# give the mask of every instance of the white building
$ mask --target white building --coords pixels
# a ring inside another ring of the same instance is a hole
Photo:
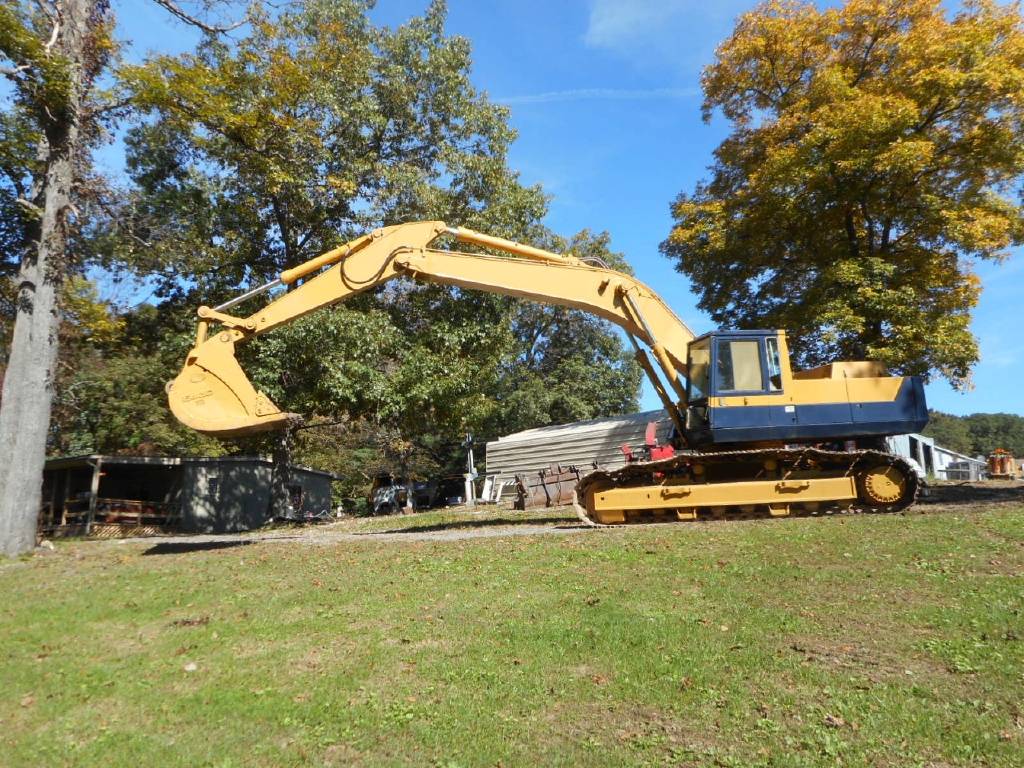
[[[983,478],[987,466],[984,459],[973,458],[938,445],[933,438],[918,434],[895,435],[887,439],[891,451],[898,455],[913,459],[919,464],[928,476],[941,480],[977,480]]]

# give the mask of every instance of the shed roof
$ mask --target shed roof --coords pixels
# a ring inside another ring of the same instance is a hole
[[[274,462],[267,456],[180,457],[166,456],[141,456],[98,454],[86,454],[84,455],[48,458],[45,463],[45,469],[62,469],[91,466],[99,461],[106,465],[135,465],[172,467],[190,464],[210,464],[255,463],[270,465]],[[293,464],[290,469],[327,476],[332,479],[337,479],[336,475],[327,471]]]

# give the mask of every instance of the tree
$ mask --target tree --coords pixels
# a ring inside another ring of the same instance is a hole
[[[1008,450],[1016,457],[1024,456],[1024,417],[1015,414],[1001,413],[978,413],[963,417],[971,434],[973,453],[986,455],[998,448]]]
[[[1015,414],[1001,413],[976,413],[965,416],[957,416],[930,410],[929,424],[925,431],[926,435],[934,437],[939,445],[973,456],[987,455],[997,448],[1004,448],[1017,457],[1024,456],[1024,417]]]
[[[17,260],[13,329],[0,399],[0,552],[13,556],[34,546],[36,516],[40,501],[42,469],[50,416],[60,320],[58,300],[68,269],[67,245],[73,234],[75,204],[89,145],[95,140],[96,114],[91,98],[95,79],[105,67],[112,49],[107,3],[102,0],[59,0],[37,2],[30,12],[25,4],[6,1],[0,4],[0,57],[8,62],[0,71],[13,84],[14,108],[3,116],[4,133],[0,139],[0,171],[3,175],[0,207],[10,219],[0,233],[7,248],[4,261]],[[31,162],[24,156],[30,146],[35,153]]]
[[[103,181],[92,174],[90,151],[107,136],[109,125],[124,109],[98,82],[106,75],[117,47],[112,36],[114,22],[109,0],[0,0],[0,72],[11,85],[10,107],[0,114],[0,332],[3,336],[3,385],[0,397],[0,553],[17,554],[33,546],[61,336],[61,297],[74,299],[75,290],[65,290],[66,281],[85,267],[84,254],[104,190]],[[208,24],[184,11],[174,0],[154,0],[174,15],[212,35],[226,28]],[[208,9],[219,3],[211,0],[203,4]]]
[[[701,305],[721,326],[787,328],[797,363],[809,366],[844,358],[881,360],[900,373],[939,375],[964,388],[979,350],[968,324],[980,290],[971,259],[1001,260],[1009,247],[1024,242],[1024,215],[1017,195],[1024,162],[1024,27],[1017,3],[1003,7],[987,0],[970,0],[950,19],[937,0],[849,0],[840,7],[819,10],[809,3],[772,0],[743,15],[702,76],[705,121],[720,108],[733,130],[716,150],[711,179],[674,201],[675,224],[662,250],[695,284]]]
[[[394,30],[372,26],[364,0],[314,1],[271,18],[254,17],[250,31],[232,44],[206,39],[193,55],[157,58],[125,73],[137,103],[149,109],[151,119],[130,131],[128,163],[138,191],[131,211],[137,237],[153,244],[130,259],[161,277],[160,297],[185,318],[201,303],[213,304],[374,227],[410,220],[439,218],[521,240],[565,246],[539,224],[547,203],[540,188],[523,186],[506,161],[513,134],[506,109],[491,103],[471,85],[469,42],[444,34],[444,3],[432,3],[425,14]],[[255,384],[275,401],[325,423],[343,422],[361,433],[380,436],[378,455],[390,453],[415,470],[444,467],[463,432],[524,423],[512,406],[515,387],[543,375],[560,376],[559,397],[546,390],[529,413],[545,424],[552,418],[599,415],[635,404],[638,379],[634,364],[624,361],[620,341],[606,323],[572,312],[528,309],[506,297],[471,295],[447,287],[396,283],[285,327],[242,347],[240,355]],[[607,240],[587,235],[571,244],[609,259]],[[522,349],[530,327],[543,321],[546,343],[528,353]],[[295,458],[304,461],[303,445],[324,449],[304,431],[296,435]]]
[[[929,437],[933,437],[939,445],[964,454],[974,455],[978,452],[974,448],[972,436],[967,423],[963,418],[937,411],[929,411],[929,422],[923,433]]]

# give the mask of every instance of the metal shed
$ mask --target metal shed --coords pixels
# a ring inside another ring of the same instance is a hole
[[[268,521],[272,464],[270,460],[262,457],[222,457],[222,458],[183,459],[183,473],[180,508],[182,530],[194,532],[218,532],[249,529],[261,526]],[[316,513],[331,509],[331,473],[292,465],[288,488],[292,507],[298,512]]]
[[[517,474],[535,473],[552,465],[573,466],[586,470],[596,465],[608,468],[616,468],[626,464],[622,446],[627,443],[634,451],[643,448],[646,428],[649,422],[657,422],[657,438],[660,443],[667,442],[672,429],[671,421],[662,409],[645,412],[532,429],[499,438],[486,444],[486,468],[488,475],[496,475],[496,482],[512,479]]]
[[[255,528],[268,522],[272,463],[269,458],[256,456],[195,458],[92,455],[48,459],[45,465],[39,528],[44,535],[121,535],[127,532],[145,534],[175,531],[190,532],[222,532]],[[292,465],[289,489],[293,507],[300,512],[317,512],[330,509],[332,473]]]

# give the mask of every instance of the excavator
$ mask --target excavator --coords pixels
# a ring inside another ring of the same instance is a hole
[[[250,383],[234,355],[237,344],[399,277],[564,306],[597,315],[621,327],[672,422],[676,452],[668,458],[633,463],[616,470],[598,469],[582,477],[575,490],[575,506],[582,521],[594,525],[731,517],[807,515],[849,511],[898,511],[915,503],[919,477],[910,463],[886,450],[886,436],[921,431],[928,419],[921,378],[888,375],[881,364],[867,361],[835,362],[808,370],[792,371],[784,330],[719,330],[696,337],[649,286],[598,261],[549,251],[437,221],[400,223],[374,230],[279,275],[277,279],[215,307],[200,306],[196,340],[179,375],[166,386],[171,411],[184,425],[216,437],[232,437],[288,427],[302,417],[283,411]],[[280,286],[293,287],[245,318],[227,313],[230,308]],[[437,246],[444,237],[473,247],[471,253]]]

